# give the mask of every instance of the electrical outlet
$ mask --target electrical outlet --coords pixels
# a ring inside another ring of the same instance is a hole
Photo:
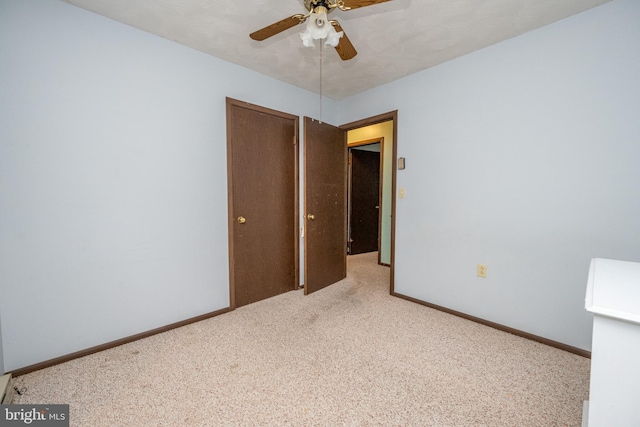
[[[483,264],[477,264],[477,276],[479,277],[486,278],[487,276],[487,266]]]

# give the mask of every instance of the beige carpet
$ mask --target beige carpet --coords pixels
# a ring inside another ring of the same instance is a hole
[[[588,398],[590,360],[390,296],[388,276],[389,269],[375,264],[377,253],[349,257],[348,279],[305,298],[302,291],[290,292],[217,317],[17,378],[18,388],[27,387],[27,392],[13,403],[70,403],[72,426],[402,426],[581,426],[583,400]]]

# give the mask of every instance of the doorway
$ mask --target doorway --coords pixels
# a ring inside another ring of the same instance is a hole
[[[305,210],[303,220],[305,225],[304,238],[304,260],[305,294],[335,283],[346,276],[347,236],[347,148],[350,134],[358,135],[358,141],[376,138],[380,139],[381,135],[371,135],[372,132],[383,132],[384,151],[381,155],[381,180],[382,184],[380,210],[380,249],[378,253],[378,264],[390,267],[390,294],[394,293],[395,221],[395,201],[397,145],[397,110],[339,126],[338,128],[305,117]],[[318,205],[315,198],[321,195],[320,199],[334,206],[329,216],[331,227],[320,227],[313,211]],[[322,151],[329,149],[329,145],[336,151],[329,155],[318,156],[313,151],[321,147]],[[325,242],[321,245],[311,244],[315,238]],[[311,250],[315,247],[324,249],[318,251]],[[336,146],[342,140],[342,148]],[[330,163],[321,159],[333,159]],[[339,200],[344,196],[344,204]],[[369,134],[368,138],[362,136]]]
[[[382,265],[391,266],[392,229],[394,201],[393,196],[395,173],[395,123],[392,119],[384,121],[365,125],[348,131],[348,145],[352,148],[361,144],[367,144],[379,141],[381,146],[380,161],[380,172],[379,235],[379,256],[378,263]]]
[[[370,140],[378,138],[384,138],[384,146],[381,163],[381,179],[382,185],[380,203],[380,246],[378,263],[390,267],[390,294],[394,293],[395,259],[395,225],[397,161],[397,134],[398,114],[397,110],[342,125],[339,127],[348,133],[348,141],[353,142]]]
[[[371,252],[380,252],[380,217],[381,211],[380,207],[381,193],[381,151],[383,147],[384,140],[381,138],[373,140],[354,143],[349,143],[348,210],[348,254],[353,255]]]

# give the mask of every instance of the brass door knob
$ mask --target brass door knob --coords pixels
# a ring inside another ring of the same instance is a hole
[[[246,220],[243,216],[239,216],[237,219],[237,221],[239,224],[243,224],[247,221]]]
[[[316,219],[314,218],[316,217],[312,214],[308,214],[307,217],[307,219],[312,220]]]

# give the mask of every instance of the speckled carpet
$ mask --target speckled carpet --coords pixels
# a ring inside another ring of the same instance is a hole
[[[71,426],[461,426],[581,426],[583,400],[588,398],[590,360],[388,295],[390,269],[376,265],[376,253],[349,257],[347,279],[307,297],[297,290],[241,308],[220,316],[16,378],[16,385],[28,390],[13,403],[70,403]]]

